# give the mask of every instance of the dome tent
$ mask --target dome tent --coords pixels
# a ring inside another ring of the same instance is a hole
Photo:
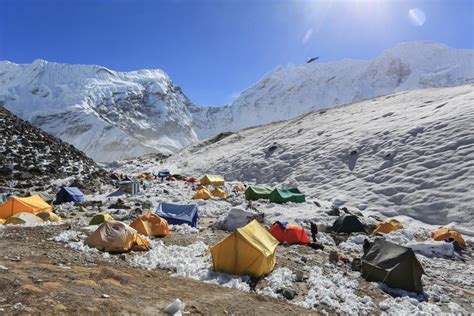
[[[269,231],[280,243],[297,244],[309,244],[310,241],[303,227],[295,224],[290,224],[286,222],[282,221],[276,221],[272,226]]]
[[[412,292],[423,292],[421,278],[424,271],[414,252],[411,248],[402,246],[385,240],[381,238],[377,238],[373,243],[361,259],[362,265],[362,275],[368,282],[382,282],[393,288],[398,288]]]
[[[359,220],[355,215],[344,215],[337,218],[332,227],[333,232],[342,233],[363,232],[365,232],[365,227]]]
[[[15,196],[11,198],[4,203],[0,205],[0,218],[7,218],[14,215],[18,213],[25,212],[30,213],[35,215],[42,212],[47,211],[52,211],[52,207],[44,201],[38,195],[34,195],[34,196],[22,198],[16,197]]]
[[[170,235],[169,227],[168,222],[164,219],[155,214],[145,214],[140,216],[129,225],[137,231],[137,232],[146,236],[164,237]]]
[[[100,213],[101,214],[96,214],[91,220],[89,223],[89,225],[97,225],[110,221],[114,221],[114,219],[110,214],[106,214]]]

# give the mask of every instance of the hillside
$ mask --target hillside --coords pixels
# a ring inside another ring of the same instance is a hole
[[[11,173],[9,167],[11,161],[14,167],[13,182],[14,190],[27,192],[49,190],[56,190],[61,184],[67,184],[72,181],[86,192],[95,192],[107,181],[104,170],[82,152],[57,138],[46,133],[19,118],[1,106],[0,109],[0,188],[7,189],[11,183]]]
[[[165,166],[177,172],[192,174],[215,173],[222,174],[228,179],[288,186],[297,186],[312,198],[332,201],[339,204],[344,203],[368,213],[381,213],[386,216],[407,216],[429,224],[438,225],[451,223],[470,234],[474,234],[474,138],[473,85],[465,85],[460,87],[418,90],[386,96],[328,110],[317,111],[292,120],[242,130],[214,142],[210,141],[197,145],[171,157]],[[135,172],[156,168],[151,159],[148,164],[142,161],[138,164],[134,161],[121,167],[126,172]]]
[[[292,118],[311,111],[340,105],[398,92],[423,88],[454,86],[474,82],[474,51],[452,48],[435,42],[413,42],[398,45],[385,51],[373,60],[345,60],[333,62],[304,64],[287,68],[279,67],[266,75],[254,85],[245,90],[231,105],[220,107],[198,106],[192,102],[164,71],[156,69],[122,72],[114,71],[101,66],[61,64],[37,60],[30,64],[16,64],[6,61],[0,62],[0,103],[13,112],[49,133],[75,146],[97,161],[110,161],[134,157],[156,152],[171,153],[221,132],[230,131]]]

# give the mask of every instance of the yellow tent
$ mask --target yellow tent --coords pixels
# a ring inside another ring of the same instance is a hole
[[[36,215],[41,218],[43,221],[47,222],[58,222],[62,220],[59,216],[52,212],[42,212]]]
[[[110,214],[104,213],[99,213],[94,216],[89,223],[89,225],[98,225],[108,221],[114,221],[114,219]]]
[[[169,227],[168,222],[164,219],[155,214],[144,214],[139,217],[132,222],[130,226],[135,229],[139,233],[148,236],[164,237],[170,235]]]
[[[205,175],[204,177],[200,179],[200,184],[203,185],[207,185],[220,186],[224,185],[224,179],[222,176],[218,175]]]
[[[33,224],[42,223],[43,221],[42,219],[33,214],[26,212],[21,212],[19,213],[14,214],[16,215],[11,216],[5,221],[4,225],[11,224],[17,225],[24,224]]]
[[[252,277],[259,277],[272,271],[276,262],[276,249],[279,242],[263,227],[255,220],[245,226],[236,230],[219,243],[209,249],[212,255],[214,271],[238,275],[248,275]]]
[[[437,229],[436,229],[431,232],[431,236],[434,240],[439,241],[443,240],[452,239],[458,242],[461,247],[463,248],[467,247],[464,239],[462,235],[458,232],[449,227],[441,227]]]
[[[34,195],[30,197],[21,198],[17,197],[13,197],[4,203],[0,205],[0,218],[7,218],[14,215],[18,213],[24,212],[31,213],[35,215],[44,211],[48,212],[52,211],[52,207],[37,195]]]
[[[394,219],[390,219],[378,224],[372,234],[373,235],[374,235],[378,233],[389,233],[404,228],[403,224],[401,224],[398,220]]]
[[[4,224],[6,220],[5,219],[1,219],[0,217],[0,225],[3,225]]]
[[[194,195],[192,199],[198,199],[207,200],[212,198],[212,196],[209,190],[205,189],[204,189],[197,191]]]
[[[225,191],[221,189],[217,188],[215,189],[210,192],[212,196],[217,197],[224,199],[228,198],[227,197],[227,195]]]
[[[137,231],[124,223],[116,221],[107,221],[100,225],[95,232],[94,232],[85,240],[85,244],[103,251],[112,252],[126,252],[132,250],[148,250],[150,246],[148,242],[137,234]]]

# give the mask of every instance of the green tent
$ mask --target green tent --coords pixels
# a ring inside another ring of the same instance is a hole
[[[261,185],[250,186],[246,189],[245,194],[245,198],[248,200],[269,199],[270,195],[273,190],[272,186],[267,185],[263,184]]]
[[[300,192],[297,188],[293,188],[291,189],[274,189],[269,196],[270,202],[282,204],[288,202],[300,203],[305,202],[305,195]]]
[[[43,200],[49,204],[50,204],[54,201],[55,197],[52,195],[44,191],[36,191],[38,192],[33,191],[28,193],[30,197],[31,196],[36,195],[40,196]]]
[[[114,221],[114,219],[111,215],[107,214],[102,214],[102,213],[95,215],[91,220],[89,224],[90,225],[98,225],[108,221]]]
[[[398,288],[412,292],[423,292],[421,278],[424,271],[421,265],[412,249],[379,238],[375,240],[371,246],[361,259],[362,265],[362,275],[368,282],[381,282],[393,288]]]

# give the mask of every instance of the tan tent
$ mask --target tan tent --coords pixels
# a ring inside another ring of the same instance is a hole
[[[19,225],[22,224],[38,224],[43,223],[43,220],[37,216],[33,214],[25,212],[21,212],[7,218],[4,224],[6,225],[9,224]]]
[[[384,233],[385,234],[404,228],[403,224],[401,224],[398,220],[394,219],[390,219],[378,224],[377,224],[376,228],[373,232],[372,235]]]
[[[203,185],[224,186],[224,179],[222,176],[218,175],[205,175],[204,177],[200,179],[200,184]]]
[[[194,195],[192,199],[198,199],[207,200],[212,198],[212,196],[209,190],[205,189],[204,189],[197,191]]]
[[[62,220],[59,216],[52,212],[43,212],[36,215],[41,218],[43,221],[48,222],[58,222]]]
[[[465,241],[463,237],[460,233],[449,227],[441,227],[437,229],[436,229],[431,232],[431,237],[435,240],[437,241],[448,240],[452,239],[458,242],[458,244],[463,248],[467,247]]]
[[[212,256],[214,270],[220,272],[238,275],[248,275],[254,277],[259,277],[271,272],[276,262],[276,249],[279,243],[263,226],[255,220],[245,226],[237,229],[222,241],[210,249]]]
[[[144,214],[139,217],[132,222],[130,226],[135,229],[139,233],[148,236],[164,237],[170,235],[169,227],[168,222],[164,219],[155,214]]]
[[[113,252],[127,252],[131,250],[149,250],[149,243],[138,235],[137,231],[124,223],[116,221],[108,221],[100,225],[95,232],[90,235],[84,242],[90,247],[96,248],[102,251]]]

